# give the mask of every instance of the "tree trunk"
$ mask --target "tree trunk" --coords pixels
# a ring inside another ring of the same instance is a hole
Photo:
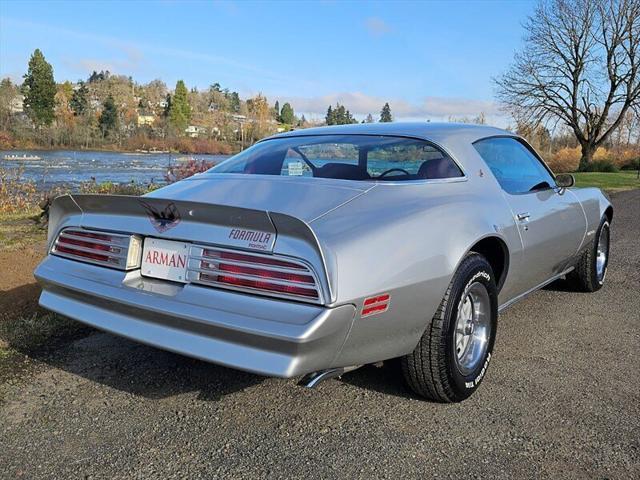
[[[585,143],[581,145],[582,157],[581,155],[578,171],[585,171],[591,163],[593,159],[593,156],[596,150],[596,146],[590,143]]]

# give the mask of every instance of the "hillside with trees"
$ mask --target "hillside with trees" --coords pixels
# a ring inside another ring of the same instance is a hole
[[[0,80],[0,148],[69,148],[159,151],[171,150],[195,153],[230,153],[250,145],[261,138],[282,131],[309,125],[304,116],[298,119],[291,103],[270,107],[266,97],[260,94],[243,100],[238,93],[215,83],[205,90],[189,87],[180,79],[171,90],[160,78],[143,85],[128,76],[113,74],[108,71],[92,72],[86,79],[56,83],[53,66],[49,63],[39,48],[32,53],[22,84],[17,85],[8,78]]]

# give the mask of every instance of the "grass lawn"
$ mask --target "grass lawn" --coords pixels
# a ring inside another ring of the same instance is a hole
[[[612,192],[640,188],[640,180],[637,171],[620,171],[622,172],[611,173],[589,172],[581,172],[573,174],[576,180],[576,187],[597,187]]]
[[[13,250],[46,239],[46,229],[39,226],[34,219],[38,216],[39,212],[35,210],[34,211],[16,214],[0,214],[0,251],[6,251]]]

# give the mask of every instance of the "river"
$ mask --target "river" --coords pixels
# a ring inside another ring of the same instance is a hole
[[[225,155],[217,155],[154,153],[127,153],[96,151],[59,150],[53,151],[25,150],[14,150],[10,151],[0,151],[0,166],[12,170],[21,169],[21,179],[36,182],[39,189],[45,190],[53,186],[66,185],[73,188],[81,183],[94,179],[98,182],[110,181],[117,183],[135,182],[142,183],[165,183],[164,175],[169,167],[192,158],[209,162],[218,163],[229,157]],[[39,156],[40,160],[4,160],[5,155],[30,156]]]

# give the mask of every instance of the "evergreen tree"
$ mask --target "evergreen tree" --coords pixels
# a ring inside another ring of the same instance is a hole
[[[75,116],[81,116],[85,114],[88,110],[89,104],[88,95],[89,97],[89,91],[86,85],[83,81],[79,81],[77,87],[74,91],[71,97],[70,106],[73,111]]]
[[[365,120],[364,119],[364,123],[374,123],[374,120],[371,114],[368,114]]]
[[[290,104],[289,103],[285,103],[282,108],[280,115],[280,122],[284,123],[285,124],[291,125],[294,123],[295,119],[294,111]]]
[[[188,91],[183,80],[179,80],[176,85],[175,91],[171,100],[171,104],[169,108],[169,121],[172,127],[174,127],[181,135],[187,127],[191,118],[191,109],[188,97]]]
[[[351,124],[358,123],[357,121],[350,112],[349,110],[346,110],[344,118],[344,124]]]
[[[240,111],[240,101],[239,94],[235,91],[230,94],[230,108],[232,112],[237,113]]]
[[[281,122],[282,121],[281,119],[279,102],[277,99],[274,105],[275,117],[274,117],[277,122]]]
[[[392,122],[393,120],[390,107],[388,101],[382,108],[379,121],[385,123]]]
[[[106,99],[103,105],[103,109],[99,118],[99,126],[104,138],[112,134],[117,132],[118,126],[118,113],[113,96],[109,95]]]
[[[46,61],[44,56],[40,50],[36,49],[30,59],[28,66],[28,71],[24,78],[25,79],[22,86],[24,98],[25,111],[36,126],[49,125],[53,122],[55,116],[54,111],[55,105],[56,85],[54,79],[52,66]]]
[[[163,116],[168,119],[171,107],[172,101],[172,97],[170,93],[167,93],[166,97],[165,98],[165,105],[163,111]]]
[[[347,124],[358,123],[351,113],[342,105],[337,102],[335,107],[329,106],[325,119],[327,125],[340,125]]]
[[[334,110],[335,114],[335,124],[338,125],[342,125],[346,123],[346,110],[344,106],[339,104],[336,104],[336,108]]]
[[[332,109],[332,108],[331,104],[328,108],[327,113],[325,119],[326,124],[329,125],[334,125],[335,123],[335,114]]]

